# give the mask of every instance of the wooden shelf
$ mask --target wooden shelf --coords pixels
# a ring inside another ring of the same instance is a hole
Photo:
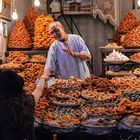
[[[42,54],[46,56],[47,57],[48,50],[18,50],[19,51],[25,54],[29,55],[33,55]],[[8,56],[9,52],[11,52],[18,51],[16,50],[9,50],[5,52],[5,56]]]
[[[102,60],[102,75],[105,75],[106,71],[109,70],[109,66],[113,66],[117,65],[115,66],[119,65],[117,66],[121,65],[119,66],[125,65],[123,66],[129,65],[127,66],[131,65],[136,68],[139,64],[140,66],[140,64],[132,62],[129,61],[123,64],[109,64],[105,62],[104,63],[104,59],[108,54],[109,56],[109,52],[110,53],[114,50],[112,49],[105,49],[102,47],[100,47],[100,49]],[[129,49],[117,49],[119,52],[124,53],[135,53],[140,52],[140,48],[136,48],[132,49],[133,48]]]
[[[133,48],[129,49],[114,49],[120,52],[140,52],[140,48],[131,49]],[[103,52],[112,52],[113,51],[112,47],[111,49],[106,49],[100,48],[100,51]]]

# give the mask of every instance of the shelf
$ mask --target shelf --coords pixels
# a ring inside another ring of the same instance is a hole
[[[100,49],[102,60],[102,75],[105,75],[106,71],[110,70],[110,66],[115,66],[113,67],[117,66],[121,66],[120,67],[124,66],[125,67],[132,68],[132,69],[137,67],[140,66],[140,63],[132,62],[129,60],[129,61],[122,64],[110,64],[104,61],[104,58],[108,55],[114,50],[112,49],[105,49],[102,47],[100,47]],[[128,49],[122,48],[124,49],[118,49],[118,51],[122,53],[126,53],[127,56],[127,53],[135,53],[140,52],[140,48]]]
[[[19,50],[21,52],[27,54],[47,54],[48,50],[21,50],[23,51]],[[11,52],[14,51],[13,52],[17,50],[11,50],[12,51],[9,50],[4,53],[7,55],[8,55],[10,51]]]
[[[135,62],[131,62],[129,61],[124,63],[118,64],[112,64],[114,63],[110,64],[112,63],[102,62],[104,65],[122,65],[129,64],[133,64]]]
[[[131,53],[136,52],[140,52],[140,48],[136,48],[138,49],[116,49],[120,52],[133,52]],[[100,51],[103,52],[112,52],[114,50],[112,49],[104,49],[100,48]]]

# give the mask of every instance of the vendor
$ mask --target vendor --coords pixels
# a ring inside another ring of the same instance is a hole
[[[48,52],[48,56],[47,59],[45,66],[44,74],[41,77],[45,78],[43,79],[48,79],[50,76],[52,72],[56,73],[58,77],[59,78],[63,79],[67,79],[68,77],[73,76],[83,80],[90,76],[90,74],[86,61],[91,59],[91,55],[84,41],[79,35],[71,34],[67,34],[64,29],[64,26],[59,22],[52,22],[50,25],[49,29],[51,34],[55,37],[56,40],[53,42]]]

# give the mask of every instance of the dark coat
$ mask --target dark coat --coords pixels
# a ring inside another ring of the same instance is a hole
[[[34,140],[34,106],[35,104],[34,99],[32,95],[25,95],[24,100],[22,97],[22,100],[17,98],[13,98],[11,102],[10,100],[12,99],[6,99],[0,96],[0,140]],[[21,102],[22,112],[20,106],[19,108],[15,106],[14,106],[14,102],[16,102],[15,104],[20,104]],[[29,116],[30,123],[29,124],[28,123],[26,128],[26,121],[27,118],[27,121]],[[23,124],[19,122],[23,121],[24,126],[21,125]],[[30,113],[30,115],[27,115],[26,117],[26,113]],[[20,115],[24,114],[23,117]]]

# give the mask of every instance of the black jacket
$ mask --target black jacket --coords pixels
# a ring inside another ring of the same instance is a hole
[[[0,96],[0,140],[33,140],[35,139],[34,134],[34,104],[35,104],[33,96],[28,96],[26,95],[25,101],[23,107],[23,111],[24,109],[25,113],[30,111],[31,115],[32,113],[30,120],[32,120],[31,124],[28,127],[23,130],[23,126],[19,125],[18,119],[20,115],[20,110],[18,115],[17,111],[17,109],[12,106],[12,104],[7,101],[7,100]],[[24,119],[27,119],[25,114],[25,117],[23,119],[23,121],[27,122]],[[19,102],[20,104],[20,101]]]

